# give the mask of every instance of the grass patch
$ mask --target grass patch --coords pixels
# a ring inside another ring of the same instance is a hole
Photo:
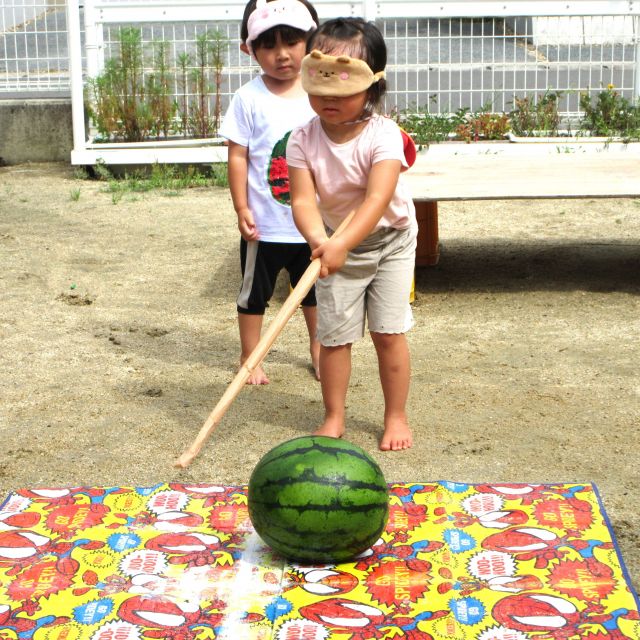
[[[117,204],[125,194],[139,194],[153,191],[169,197],[179,196],[185,189],[208,187],[228,187],[226,163],[217,163],[210,165],[177,165],[155,164],[148,167],[139,167],[132,169],[120,169],[116,167],[109,167],[103,163],[99,163],[89,169],[87,177],[99,180],[107,183],[103,191],[111,194],[113,203]],[[82,177],[78,172],[77,177]]]

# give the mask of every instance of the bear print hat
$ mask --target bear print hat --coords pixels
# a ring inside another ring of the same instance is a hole
[[[317,50],[313,51],[304,57],[302,63],[302,86],[309,95],[347,97],[364,91],[376,82],[385,77],[385,71],[374,73],[365,61],[344,55],[334,56],[324,54]]]

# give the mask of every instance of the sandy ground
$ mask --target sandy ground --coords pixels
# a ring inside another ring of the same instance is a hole
[[[143,485],[174,480],[245,484],[256,461],[277,442],[310,432],[322,416],[321,392],[309,369],[307,337],[300,313],[288,324],[265,363],[272,384],[243,390],[190,468],[180,471],[171,465],[196,434],[236,372],[238,345],[234,299],[238,288],[238,236],[228,193],[223,189],[192,189],[175,196],[157,192],[143,195],[127,194],[116,204],[103,183],[77,179],[66,165],[46,164],[0,168],[0,427],[1,431],[0,490],[2,496],[19,487],[85,485]],[[413,360],[410,414],[417,444],[411,451],[384,454],[376,450],[381,428],[382,405],[372,344],[368,338],[356,345],[349,401],[348,438],[375,454],[389,481],[596,482],[636,586],[640,585],[639,383],[640,200],[594,201],[536,201],[440,204],[442,255],[439,266],[420,270],[416,277],[415,328],[409,333]],[[267,321],[288,293],[281,282]]]

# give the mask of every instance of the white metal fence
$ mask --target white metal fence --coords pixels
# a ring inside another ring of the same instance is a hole
[[[50,92],[69,93],[69,68],[66,0],[0,0],[0,99],[4,94]]]
[[[509,111],[515,95],[537,95],[549,90],[563,93],[560,111],[567,116],[577,115],[579,91],[595,91],[612,83],[627,99],[640,95],[640,3],[625,1],[592,2],[518,1],[499,2],[470,1],[454,2],[371,0],[344,2],[337,0],[315,0],[321,19],[341,15],[361,15],[377,21],[384,34],[389,50],[387,109],[420,107],[432,112],[450,112],[466,107],[475,110],[488,105],[495,111]],[[196,36],[210,30],[219,30],[229,42],[221,95],[225,104],[236,89],[256,72],[256,68],[239,49],[239,25],[245,1],[199,0],[85,0],[67,26],[66,0],[0,0],[0,96],[16,92],[70,92],[68,35],[87,32],[85,76],[95,76],[117,50],[119,30],[124,24],[140,26],[148,61],[152,59],[153,43],[162,40],[168,42],[174,63],[179,53],[193,52]]]
[[[430,112],[451,112],[467,107],[475,111],[487,105],[495,112],[506,112],[512,109],[514,96],[539,95],[549,90],[562,93],[559,109],[564,115],[570,117],[578,115],[579,92],[596,91],[612,83],[627,98],[638,95],[637,56],[637,16],[564,16],[507,16],[501,17],[399,18],[384,21],[382,25],[391,58],[391,89],[387,102],[405,109],[412,105],[427,106]],[[539,10],[541,5],[556,4],[538,2]]]
[[[383,32],[389,50],[387,110],[421,109],[430,113],[451,113],[463,108],[475,111],[485,106],[498,113],[512,110],[515,97],[537,97],[548,91],[561,93],[559,112],[566,120],[578,117],[580,92],[596,92],[611,84],[628,100],[640,96],[640,2],[583,0],[576,2],[546,0],[490,2],[479,0],[446,1],[420,0],[314,0],[321,19],[343,15],[360,15],[376,21]],[[239,28],[245,0],[15,0],[0,0],[0,97],[39,92],[71,92],[76,116],[76,134],[84,136],[83,88],[86,80],[99,74],[108,59],[117,54],[121,29],[129,25],[140,29],[148,72],[157,41],[167,42],[172,87],[176,95],[181,91],[177,60],[181,54],[194,55],[198,35],[218,30],[227,42],[221,86],[222,108],[226,106],[231,95],[257,72],[249,57],[239,51]]]

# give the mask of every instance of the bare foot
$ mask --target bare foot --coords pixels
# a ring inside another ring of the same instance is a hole
[[[345,431],[345,427],[343,421],[336,420],[326,419],[324,423],[314,431],[313,435],[326,436],[336,438],[340,438],[344,435]]]
[[[385,425],[384,433],[379,446],[380,450],[385,451],[397,451],[407,449],[412,446],[412,433],[405,419],[399,419],[398,420],[390,421]]]
[[[251,373],[248,378],[246,382],[247,385],[264,385],[269,384],[269,380],[267,376],[261,366],[257,366]]]

